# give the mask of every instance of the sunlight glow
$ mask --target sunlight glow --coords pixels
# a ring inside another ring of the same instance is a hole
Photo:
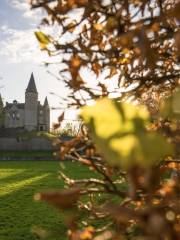
[[[0,174],[0,180],[5,179],[10,177],[15,176],[24,172],[25,172],[25,169],[21,169],[15,171],[17,172],[14,172],[14,169],[10,169],[9,171],[9,168],[7,173],[7,169],[1,169]]]
[[[3,186],[0,187],[0,196],[3,196],[19,190],[20,189],[29,185],[40,180],[49,176],[51,174],[44,174],[39,176],[38,176],[23,180],[22,181],[14,182],[11,184],[7,184]]]

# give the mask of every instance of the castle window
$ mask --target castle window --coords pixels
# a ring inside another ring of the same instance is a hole
[[[41,111],[40,109],[39,114],[42,115],[43,113],[42,109]]]
[[[44,130],[42,125],[41,127],[40,125],[40,131],[43,131]]]

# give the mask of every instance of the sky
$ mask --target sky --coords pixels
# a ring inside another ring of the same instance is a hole
[[[45,52],[39,50],[39,44],[35,38],[34,31],[37,30],[38,25],[43,14],[40,9],[32,11],[29,6],[26,0],[0,0],[0,93],[2,96],[4,102],[11,102],[16,99],[19,102],[24,102],[24,94],[32,71],[33,72],[39,95],[39,100],[43,103],[46,96],[48,97],[48,100],[51,107],[60,107],[60,99],[56,96],[49,93],[53,92],[62,97],[66,97],[68,92],[63,83],[59,81],[47,72],[47,69],[43,64],[43,60],[49,60]],[[61,114],[62,110],[51,110],[51,123],[56,122],[57,116]],[[75,112],[67,109],[65,117],[67,119],[75,119]],[[53,65],[48,70],[56,74],[58,70],[57,66]]]

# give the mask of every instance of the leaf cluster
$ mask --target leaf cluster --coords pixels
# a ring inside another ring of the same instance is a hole
[[[66,183],[68,190],[57,194],[42,193],[42,199],[67,213],[67,235],[70,240],[123,240],[133,239],[156,240],[164,239],[173,240],[179,239],[180,234],[179,223],[180,216],[179,189],[179,116],[179,89],[173,96],[173,92],[179,83],[179,64],[180,36],[179,21],[180,3],[175,0],[152,1],[148,0],[59,0],[31,0],[32,8],[43,8],[47,13],[47,17],[42,20],[42,25],[56,26],[59,32],[52,37],[41,31],[36,32],[36,36],[43,51],[47,51],[49,55],[61,57],[60,77],[66,84],[70,91],[70,103],[66,106],[85,106],[89,102],[96,102],[94,106],[87,106],[83,107],[81,115],[87,127],[82,127],[82,132],[76,137],[60,146],[61,159],[65,158],[82,163],[92,170],[96,177],[84,179],[71,179],[61,171],[60,176]],[[139,105],[135,106],[124,101],[135,99],[148,106],[149,112]],[[162,99],[169,97],[164,105]],[[107,99],[106,97],[114,97],[115,101]],[[70,196],[73,203],[66,196]],[[83,72],[88,73],[89,78]],[[95,76],[95,84],[92,82]]]
[[[46,25],[50,26],[55,25],[57,34],[50,36],[41,31],[35,33],[42,49],[48,52],[49,56],[59,56],[64,67],[60,71],[60,78],[64,81],[71,91],[70,92],[71,105],[85,105],[89,99],[94,99],[112,94],[117,98],[128,95],[127,92],[131,92],[136,98],[140,96],[149,89],[157,85],[157,92],[169,92],[178,84],[179,74],[179,54],[180,48],[179,44],[180,40],[179,20],[180,5],[178,1],[170,0],[156,1],[143,0],[145,1],[109,0],[68,0],[64,1],[60,0],[31,0],[32,8],[42,7],[47,13],[47,17],[42,20],[42,25]],[[81,72],[85,69],[89,74],[89,80]],[[96,84],[92,86],[92,78],[96,78]],[[105,74],[105,81],[102,81],[102,74]]]
[[[179,203],[179,185],[180,177],[179,173],[180,165],[178,152],[174,153],[172,145],[180,144],[178,140],[172,142],[173,137],[178,137],[179,125],[179,121],[175,119],[168,125],[157,119],[151,123],[149,113],[144,106],[138,106],[127,103],[117,103],[116,101],[105,98],[97,101],[95,105],[83,107],[81,115],[89,130],[84,131],[77,137],[65,143],[60,147],[61,159],[67,158],[80,163],[86,166],[96,174],[95,177],[80,179],[78,177],[75,179],[70,178],[61,171],[60,176],[64,181],[68,189],[58,192],[47,192],[36,195],[35,199],[45,201],[56,207],[65,213],[65,220],[68,230],[67,235],[69,240],[79,240],[84,239],[88,240],[107,239],[116,240],[127,239],[170,239],[175,240],[179,238],[179,216],[180,212]],[[167,132],[172,125],[172,136]],[[164,114],[164,107],[159,114]]]

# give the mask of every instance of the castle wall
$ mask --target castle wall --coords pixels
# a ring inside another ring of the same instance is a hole
[[[29,130],[27,131],[37,130],[37,124],[38,126],[37,119],[37,113],[35,111],[26,109],[25,112],[25,129]]]
[[[35,138],[24,140],[20,140],[15,138],[11,138],[3,137],[5,138],[0,138],[0,151],[21,151],[46,150],[52,150],[53,148],[52,143],[50,140],[42,138]]]
[[[5,111],[5,120],[4,122],[5,128],[13,128],[24,127],[24,118],[25,112],[24,114],[24,109],[17,109],[18,111],[18,118],[15,117],[14,119],[12,116],[11,110],[7,111]]]
[[[47,130],[46,128],[47,132],[50,128],[50,112],[49,108],[46,108],[45,111],[45,119]]]
[[[38,118],[38,130],[49,131],[50,127],[50,111],[49,106],[42,105],[44,106],[39,106],[38,113],[39,113]]]

